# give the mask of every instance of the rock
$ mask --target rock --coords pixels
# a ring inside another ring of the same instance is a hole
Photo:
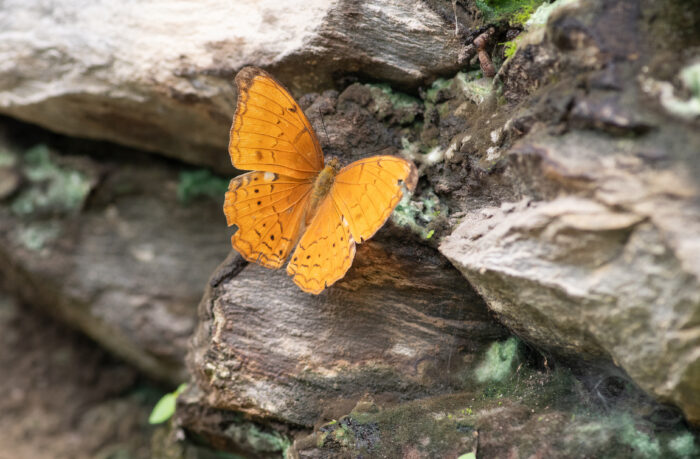
[[[470,287],[460,281],[459,273],[450,269],[433,250],[399,243],[393,238],[376,237],[359,246],[354,264],[344,279],[316,297],[300,291],[283,270],[272,271],[253,264],[241,268],[242,261],[236,253],[217,272],[200,305],[200,319],[189,356],[189,365],[209,407],[239,411],[261,420],[275,419],[294,425],[310,427],[335,411],[351,408],[365,394],[386,398],[411,399],[447,391],[454,385],[459,385],[462,371],[486,342],[503,335],[503,329],[492,321]]]
[[[112,456],[117,451],[135,459],[145,459],[151,457],[149,445],[151,428],[147,423],[148,413],[158,396],[158,391],[144,382],[136,369],[110,355],[87,338],[63,324],[49,318],[30,305],[21,303],[0,290],[0,367],[4,370],[0,382],[0,408],[4,414],[0,417],[0,441],[3,458],[71,458],[82,459]]]
[[[526,347],[514,337],[493,343],[460,373],[461,385],[448,393],[405,401],[365,394],[353,405],[336,406],[334,412],[328,411],[326,421],[316,425],[313,430],[287,426],[274,422],[267,426],[258,424],[237,413],[207,406],[205,393],[193,386],[180,397],[176,423],[221,448],[251,457],[271,457],[271,451],[286,451],[285,457],[301,458],[392,457],[427,458],[457,458],[469,453],[485,457],[530,457],[535,456],[584,458],[606,456],[616,457],[654,455],[658,457],[691,457],[700,453],[700,446],[677,414],[654,403],[621,377],[601,371],[592,372],[590,383],[583,382],[562,367],[552,369],[534,362]],[[595,401],[601,401],[605,406],[596,406]]]
[[[329,88],[337,76],[358,76],[414,88],[439,75],[455,71],[461,38],[455,35],[455,18],[462,29],[472,26],[474,6],[465,11],[461,5],[455,12],[438,1],[410,4],[396,0],[354,1],[235,2],[211,0],[191,6],[172,1],[149,5],[111,1],[79,2],[64,0],[52,3],[50,10],[35,2],[5,2],[0,18],[0,112],[61,133],[110,141],[147,150],[227,172],[231,170],[226,148],[236,97],[232,79],[244,65],[257,65],[269,70],[296,93]]]
[[[700,183],[700,163],[697,157],[700,141],[696,126],[678,123],[658,102],[644,97],[644,82],[619,85],[614,81],[635,81],[636,76],[658,79],[674,55],[674,67],[679,73],[689,65],[673,47],[654,56],[642,52],[649,37],[642,34],[639,19],[655,17],[654,21],[672,21],[676,12],[685,8],[682,2],[621,2],[588,2],[586,8],[570,9],[551,18],[540,44],[520,47],[508,68],[500,69],[507,95],[528,102],[517,109],[510,127],[528,125],[524,130],[511,131],[499,153],[490,162],[492,174],[484,177],[477,194],[463,204],[462,222],[440,246],[440,250],[462,272],[504,324],[531,343],[555,355],[614,364],[623,369],[635,383],[661,401],[679,405],[691,423],[700,423],[700,337],[694,332],[700,320]],[[654,39],[677,44],[679,34],[670,29]],[[621,41],[605,33],[613,20],[603,14],[616,16],[615,29],[626,39]],[[513,72],[518,66],[533,78],[528,84]],[[556,83],[540,77],[556,68]]]
[[[21,131],[11,123],[2,134],[2,150],[15,157],[24,182],[11,198],[0,204],[0,273],[8,289],[63,319],[152,377],[176,384],[186,378],[183,359],[187,341],[194,327],[196,305],[210,272],[229,251],[229,243],[221,206],[223,191],[217,194],[217,201],[201,198],[187,206],[178,197],[178,168],[150,159],[132,159],[129,163],[72,155],[59,155],[44,144],[27,149],[14,142],[8,132]],[[103,145],[74,143],[72,148],[105,149]],[[29,138],[50,140],[33,129]],[[210,181],[218,180],[226,189],[226,182],[210,176]],[[118,154],[123,157],[130,153],[121,149]],[[70,147],[64,146],[64,152],[71,153]]]

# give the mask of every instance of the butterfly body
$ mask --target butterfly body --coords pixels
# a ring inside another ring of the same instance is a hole
[[[237,225],[238,230],[232,237],[232,245],[244,258],[270,268],[280,268],[292,253],[287,271],[304,291],[317,294],[344,276],[351,264],[355,254],[355,245],[371,237],[385,222],[402,196],[402,185],[413,190],[417,179],[416,167],[409,161],[391,156],[378,156],[362,159],[342,168],[334,157],[325,164],[318,139],[301,109],[281,84],[261,69],[246,67],[235,77],[239,95],[230,136],[229,151],[234,167],[252,171],[232,179],[223,209],[229,225]]]
[[[318,208],[323,199],[327,197],[330,191],[336,176],[340,168],[337,159],[333,158],[316,177],[311,194],[309,209],[307,216],[307,223],[308,225],[315,214]]]

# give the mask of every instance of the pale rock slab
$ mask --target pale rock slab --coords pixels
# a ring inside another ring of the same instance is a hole
[[[161,1],[149,2],[104,0],[92,1],[69,1],[5,0],[0,9],[0,112],[68,135],[107,140],[155,152],[223,171],[232,170],[226,148],[236,98],[233,77],[246,64],[267,68],[296,94],[331,87],[336,76],[358,75],[406,86],[417,86],[434,75],[456,70],[459,41],[454,32],[454,23],[431,9],[430,4],[382,0],[364,3],[351,0],[236,1],[207,0],[196,2]],[[466,25],[470,18],[462,13],[461,23]]]

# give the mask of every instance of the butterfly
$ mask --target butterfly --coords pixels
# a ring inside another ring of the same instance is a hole
[[[373,236],[386,221],[403,195],[402,185],[413,191],[417,181],[417,171],[412,162],[393,156],[374,156],[359,160],[341,168],[337,159],[330,159],[326,165],[316,134],[300,107],[286,89],[265,71],[254,67],[245,67],[237,74],[235,81],[238,91],[237,105],[230,133],[229,152],[232,163],[237,169],[251,171],[232,179],[225,196],[224,211],[229,226],[236,225],[238,229],[231,238],[232,246],[247,260],[274,269],[281,268],[295,247],[286,271],[303,291],[317,294],[343,277],[351,265],[355,255],[355,246]]]

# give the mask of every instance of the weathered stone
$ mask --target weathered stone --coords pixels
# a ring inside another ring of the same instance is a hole
[[[668,416],[666,422],[656,424],[652,419],[664,416],[663,408],[639,394],[635,388],[612,375],[596,372],[594,386],[585,387],[565,369],[537,370],[528,364],[517,339],[511,338],[506,341],[494,343],[465,376],[464,390],[448,394],[400,403],[388,403],[365,397],[346,415],[321,425],[308,435],[298,435],[287,455],[296,458],[395,457],[426,459],[435,457],[455,459],[472,452],[476,457],[565,457],[570,458],[605,457],[689,457],[700,452],[698,445],[677,414]],[[606,403],[606,409],[598,410],[591,403],[591,396]]]
[[[217,0],[187,4],[173,1],[147,5],[137,2],[102,0],[95,2],[61,0],[47,8],[38,2],[5,1],[0,12],[0,112],[67,134],[114,141],[230,172],[226,145],[235,103],[234,75],[244,64],[265,67],[297,93],[331,87],[336,76],[360,76],[413,88],[435,76],[456,70],[461,37],[455,35],[455,19],[462,28],[472,26],[474,6],[466,12],[460,4],[455,13],[440,2],[408,3],[394,0],[354,1],[228,2]]]
[[[459,382],[462,370],[487,341],[503,335],[503,329],[492,321],[470,287],[461,282],[459,273],[450,269],[434,250],[398,243],[396,239],[377,236],[359,247],[354,265],[344,279],[316,297],[300,291],[283,270],[271,271],[257,265],[249,265],[240,271],[240,262],[225,262],[221,269],[241,272],[227,281],[225,273],[217,272],[200,305],[200,322],[192,344],[189,362],[197,383],[205,393],[203,398],[210,407],[244,412],[259,419],[278,419],[294,425],[310,427],[335,410],[351,407],[366,393],[381,397],[408,399],[444,392]],[[233,261],[240,256],[232,253]]]
[[[178,170],[161,162],[143,159],[127,164],[84,157],[58,155],[41,145],[26,151],[8,140],[3,132],[2,148],[17,159],[17,167],[23,177],[23,186],[0,206],[0,273],[7,288],[68,322],[153,377],[175,383],[185,379],[183,358],[187,341],[194,326],[195,308],[209,273],[228,251],[229,244],[220,205],[207,198],[187,206],[178,200]],[[33,138],[42,136],[33,131]]]
[[[517,110],[508,130],[504,145],[489,158],[500,167],[480,185],[483,195],[464,202],[461,223],[439,248],[454,263],[508,327],[526,340],[554,354],[603,361],[609,358],[651,395],[681,407],[690,422],[700,423],[700,337],[696,331],[700,318],[700,196],[697,128],[677,123],[654,101],[645,104],[643,84],[631,83],[639,74],[649,79],[668,69],[642,50],[650,37],[643,35],[644,17],[666,20],[681,3],[623,2],[584,2],[551,18],[540,43],[523,46],[500,76],[514,101],[528,97],[528,107]],[[612,27],[611,18],[616,18],[615,27],[624,41],[612,40],[605,27]],[[526,84],[514,71],[518,66],[533,78]],[[678,58],[673,67],[679,72],[691,62]],[[559,81],[548,81],[544,74],[554,69]],[[619,86],[618,80],[631,82]]]

